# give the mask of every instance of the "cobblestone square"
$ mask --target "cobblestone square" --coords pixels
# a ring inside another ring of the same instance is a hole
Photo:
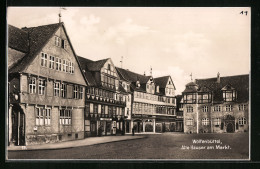
[[[110,159],[115,160],[120,159],[128,159],[132,160],[145,159],[151,160],[156,159],[182,160],[189,159],[219,159],[223,160],[234,159],[241,159],[245,160],[249,159],[249,133],[233,133],[211,134],[194,134],[172,133],[162,133],[164,134],[145,135],[146,137],[142,139],[114,142],[89,146],[85,146],[65,149],[53,150],[41,150],[8,152],[9,159],[80,159],[84,160],[101,159]],[[183,146],[189,147],[189,149],[184,149]],[[205,147],[204,149],[200,149],[197,147]]]

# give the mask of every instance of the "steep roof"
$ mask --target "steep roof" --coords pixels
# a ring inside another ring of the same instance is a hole
[[[92,74],[88,69],[88,68],[87,64],[89,63],[93,63],[94,61],[88,59],[83,57],[77,56],[79,61],[79,63],[83,71],[83,73],[86,80],[87,78],[88,85],[91,86],[96,86],[97,84],[95,80],[95,79]]]
[[[86,61],[87,69],[90,71],[100,71],[101,69],[107,61],[108,60],[110,59],[108,58],[100,60],[97,61],[87,62]]]
[[[232,76],[220,77],[220,83],[217,83],[217,78],[201,79],[197,79],[195,80],[199,87],[204,86],[211,90],[213,93],[213,98],[214,102],[222,101],[222,93],[221,89],[228,85],[232,86],[237,92],[237,102],[244,102],[249,101],[249,76],[248,74],[246,75],[240,75]]]
[[[170,76],[162,76],[164,77],[160,77],[154,78],[156,85],[158,85],[163,88],[165,88],[167,84],[168,80]]]
[[[139,81],[141,85],[142,84],[149,82],[147,81],[152,77],[150,76],[146,76],[138,74],[128,70],[117,67],[116,68],[119,73],[121,78],[122,77],[125,80],[131,82],[135,82]]]
[[[8,47],[12,48],[13,49],[17,50],[21,52],[26,53],[28,52],[28,32],[27,32],[16,27],[11,25],[8,25]]]
[[[20,71],[24,70],[35,57],[38,53],[44,46],[63,23],[58,23],[54,24],[46,25],[36,27],[24,28],[20,29],[20,31],[17,30],[20,28],[15,28],[12,26],[8,27],[10,32],[9,32],[8,36],[10,43],[9,44],[18,48],[21,48],[28,49],[26,52],[27,54],[17,62],[14,66],[10,68],[9,73],[22,72]],[[13,43],[18,43],[16,42],[23,43],[23,45],[20,44],[15,46]],[[16,34],[17,36],[18,37],[14,38],[13,38]]]
[[[195,82],[191,81],[193,82],[189,82],[189,83],[185,85],[186,87],[184,91],[183,90],[184,94],[186,92],[197,92],[198,90],[198,86]]]

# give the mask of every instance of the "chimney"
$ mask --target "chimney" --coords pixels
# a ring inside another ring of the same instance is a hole
[[[152,76],[152,66],[150,69],[150,76]]]
[[[144,70],[144,76],[146,76],[146,72]]]
[[[217,83],[220,83],[220,73],[218,71],[217,76]]]

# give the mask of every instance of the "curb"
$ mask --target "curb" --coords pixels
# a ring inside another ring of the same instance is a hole
[[[34,151],[49,150],[67,149],[72,148],[89,146],[103,144],[115,142],[119,142],[123,141],[134,140],[147,138],[147,136],[140,136],[136,138],[127,139],[119,140],[109,141],[97,143],[90,144],[86,145],[72,146],[63,147],[53,148],[43,148],[27,149],[28,148],[24,149],[13,149],[9,150],[7,146],[7,150],[8,152],[21,151]]]

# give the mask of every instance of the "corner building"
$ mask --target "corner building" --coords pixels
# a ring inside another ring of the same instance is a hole
[[[248,132],[249,128],[249,75],[244,75],[221,77],[218,73],[217,78],[201,79],[196,79],[195,82],[191,82],[186,85],[186,88],[183,92],[183,101],[184,123],[184,133],[219,133]]]
[[[54,24],[20,29],[10,25],[8,27],[8,69],[9,101],[8,124],[8,137],[9,145],[27,145],[48,143],[71,140],[80,139],[84,139],[84,113],[85,93],[86,82],[81,71],[77,58],[63,23]]]
[[[156,132],[175,131],[176,125],[176,108],[175,87],[173,82],[170,76],[167,76],[158,78],[154,78],[150,76],[141,75],[121,68],[117,68],[119,74],[122,79],[131,83],[130,88],[132,93],[132,106],[131,125],[135,130],[135,132]]]

